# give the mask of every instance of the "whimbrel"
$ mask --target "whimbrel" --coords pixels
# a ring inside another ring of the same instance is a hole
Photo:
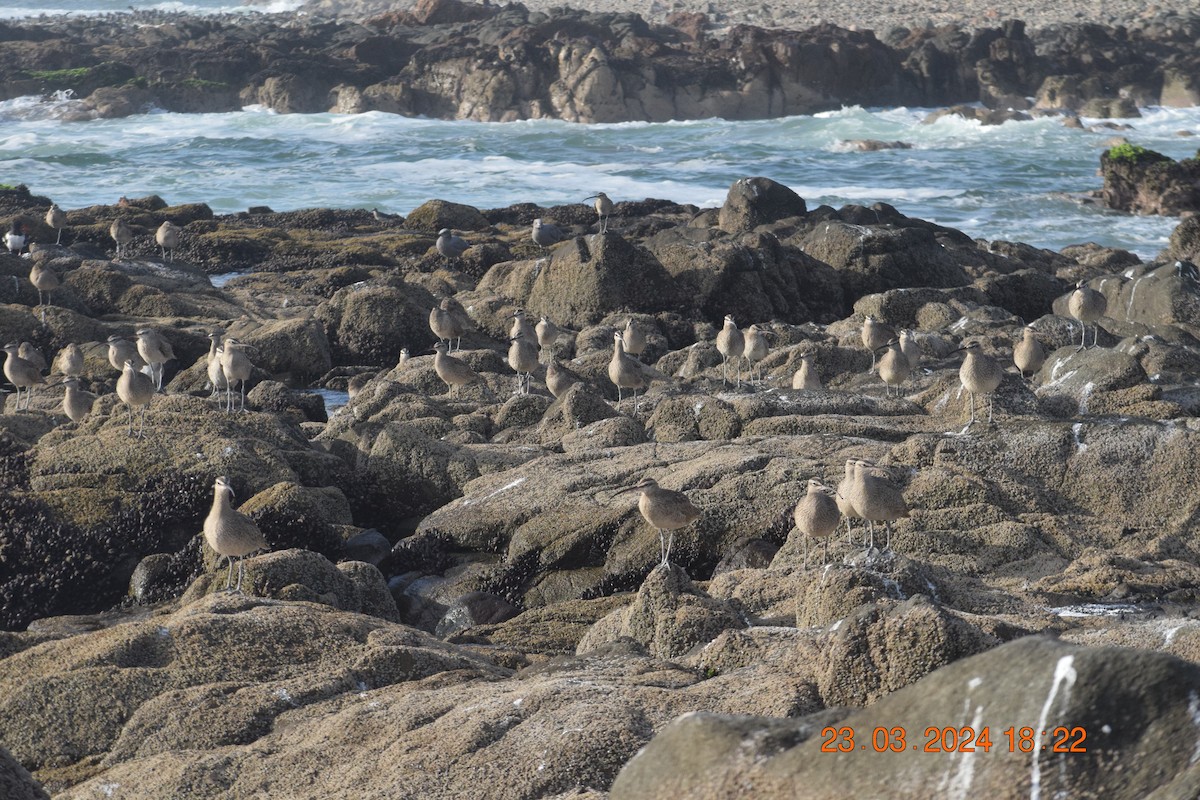
[[[16,389],[16,411],[21,409],[21,389],[25,389],[25,409],[29,409],[33,387],[45,383],[40,371],[36,365],[19,355],[19,345],[14,342],[6,345],[3,350],[7,355],[3,369],[4,374],[8,381],[13,384]]]
[[[818,480],[810,479],[807,485],[807,493],[795,507],[793,517],[796,527],[804,536],[804,568],[807,569],[808,546],[808,538],[820,538],[824,540],[824,563],[828,561],[828,545],[829,539],[840,524],[841,514],[833,495],[833,491]]]
[[[137,350],[142,359],[150,366],[152,378],[158,391],[162,391],[162,386],[165,363],[175,358],[172,346],[168,340],[152,328],[141,328],[136,331],[137,339]]]
[[[252,373],[253,365],[245,351],[247,345],[242,344],[232,337],[227,337],[222,344],[221,367],[226,383],[226,410],[232,412],[233,408],[232,391],[234,384],[239,385],[241,401],[240,410],[245,411],[245,384]]]
[[[210,348],[206,356],[206,369],[209,382],[212,388],[211,398],[226,392],[228,388],[228,383],[225,378],[222,365],[223,347],[223,334],[217,330],[207,334],[210,341]]]
[[[45,216],[45,222],[48,226],[57,231],[56,245],[61,244],[61,240],[62,230],[66,227],[67,215],[58,205],[52,203]]]
[[[451,392],[458,387],[483,379],[463,361],[447,354],[448,348],[444,342],[438,342],[434,347],[435,355],[434,362],[435,372],[447,385]]]
[[[1103,316],[1107,309],[1107,302],[1105,296],[1100,292],[1089,287],[1086,281],[1080,279],[1075,290],[1068,299],[1068,311],[1081,325],[1081,344],[1079,350],[1085,349],[1087,323],[1093,323],[1094,330],[1093,347],[1098,344],[1098,326],[1094,322]]]
[[[242,562],[245,556],[268,546],[265,538],[254,521],[243,513],[234,509],[230,501],[234,494],[226,475],[215,479],[213,504],[204,522],[203,529],[205,541],[218,555],[226,558],[229,571],[226,590],[240,592],[244,572]],[[238,579],[236,588],[232,588],[233,560],[236,556],[238,560]]]
[[[443,298],[437,307],[431,309],[429,317],[429,326],[432,332],[438,337],[439,341],[446,341],[448,345],[457,340],[459,346],[465,328],[460,318],[452,312],[449,298]]]
[[[638,408],[636,398],[637,389],[646,389],[647,381],[641,363],[635,360],[625,353],[622,334],[614,331],[614,350],[608,368],[608,373],[610,380],[618,389],[618,411],[622,401],[622,390],[627,389],[632,390],[634,407],[633,412],[636,417]]]
[[[129,434],[133,436],[133,426],[134,406],[140,407],[140,422],[137,436],[141,438],[144,432],[145,417],[150,403],[155,393],[155,385],[151,378],[142,372],[137,370],[131,360],[127,360],[123,368],[122,375],[118,378],[116,389],[119,398],[127,407],[129,411]]]
[[[536,244],[545,249],[564,240],[566,236],[565,232],[557,226],[551,223],[544,223],[540,218],[533,221],[531,238]]]
[[[910,364],[912,371],[916,371],[920,366],[922,355],[921,348],[917,340],[916,335],[911,329],[903,329],[900,333],[900,348]]]
[[[864,321],[861,333],[861,338],[864,345],[871,353],[872,359],[870,371],[874,371],[876,360],[876,352],[888,343],[891,339],[896,338],[896,331],[891,327],[879,321],[869,314]]]
[[[538,346],[542,352],[546,353],[551,362],[554,358],[554,345],[563,330],[550,320],[547,316],[543,315],[535,327],[535,333]]]
[[[824,388],[816,368],[816,352],[808,351],[800,355],[800,366],[793,375],[792,384],[792,390],[818,391]]]
[[[94,394],[80,389],[78,378],[74,377],[67,377],[63,382],[65,389],[63,404],[63,411],[72,422],[79,422],[89,414],[96,398]]]
[[[1000,363],[990,355],[985,354],[977,341],[971,341],[953,352],[967,352],[959,371],[959,375],[962,386],[969,394],[970,410],[970,423],[975,422],[975,394],[981,394],[987,398],[988,408],[988,422],[992,423],[992,394],[999,386],[1003,378],[1004,371]]]
[[[29,277],[32,285],[38,290],[39,306],[43,305],[43,291],[46,295],[46,304],[52,300],[52,292],[61,285],[60,278],[53,269],[36,261],[32,266]],[[41,320],[45,322],[45,309],[41,308]]]
[[[702,513],[683,492],[661,488],[653,478],[645,478],[637,484],[617,492],[617,495],[632,491],[639,491],[641,495],[637,506],[642,515],[657,531],[660,537],[661,566],[668,566],[674,530],[684,527],[699,519]],[[664,535],[664,531],[669,531],[669,538]]]
[[[82,375],[84,366],[84,357],[81,349],[76,343],[70,343],[60,350],[56,358],[56,367],[58,372],[67,377],[78,377]]]
[[[634,320],[630,317],[622,333],[624,351],[629,355],[639,361],[647,346],[647,339],[646,334],[640,325],[636,324]]]
[[[743,332],[744,345],[743,354],[748,366],[748,374],[757,375],[757,366],[769,353],[768,332],[759,328],[757,324],[753,324]]]
[[[603,191],[584,199],[594,200],[594,207],[597,213],[600,226],[600,233],[607,233],[608,221],[613,209],[613,203]]]
[[[514,321],[510,329],[509,338],[523,338],[536,348],[538,345],[538,340],[536,328],[529,320],[526,314],[523,310],[519,309],[512,314]]]
[[[163,222],[157,230],[155,236],[156,242],[162,250],[162,255],[165,260],[170,261],[173,257],[173,251],[179,247],[181,239],[182,228],[169,220]]]
[[[19,255],[21,251],[25,246],[27,239],[23,231],[23,225],[19,221],[15,220],[11,224],[10,229],[5,235],[4,239],[6,247],[12,255]]]
[[[1014,346],[1013,356],[1014,362],[1023,377],[1030,377],[1041,369],[1045,361],[1045,352],[1043,347],[1036,337],[1033,327],[1028,325],[1023,330],[1022,339]]]
[[[398,358],[397,367],[401,368],[405,367],[410,359],[410,352],[407,347],[403,347],[400,352]]]
[[[30,342],[24,341],[19,344],[18,355],[31,363],[37,368],[40,373],[46,372],[48,366],[47,361],[43,353]]]
[[[846,523],[846,543],[852,543],[852,519],[862,519],[855,507],[851,498],[854,486],[854,477],[855,459],[848,459],[845,465],[844,475],[837,487],[834,498],[836,504]],[[865,530],[866,524],[864,521],[864,542],[866,539]]]
[[[517,374],[517,387],[516,394],[528,394],[533,370],[539,365],[537,347],[521,336],[510,339],[510,346],[508,352],[508,362],[510,366]]]
[[[734,359],[737,367],[737,385],[740,386],[740,360],[744,352],[745,341],[743,333],[737,327],[732,315],[725,315],[723,328],[716,336],[716,346],[723,359],[723,382],[727,385],[727,364],[730,359]]]
[[[546,368],[546,382],[548,390],[557,399],[563,396],[570,387],[579,381],[570,373],[559,365],[557,361],[551,359]]]
[[[884,522],[886,527],[885,551],[890,549],[891,521],[909,516],[909,510],[901,492],[886,475],[863,461],[855,461],[854,472],[854,482],[851,494],[851,500],[858,514],[868,522]],[[872,530],[869,547],[874,547]]]
[[[127,222],[123,218],[118,218],[111,223],[110,228],[110,235],[116,243],[116,259],[120,260],[123,256],[125,249],[133,239],[133,231]]]
[[[449,260],[458,260],[470,246],[466,240],[454,234],[452,230],[447,228],[442,228],[439,232],[436,242],[436,249],[443,257]]]
[[[125,362],[132,361],[136,370],[141,370],[146,364],[138,352],[136,344],[118,335],[112,335],[107,338],[108,347],[108,358],[111,365],[119,372],[123,371]]]
[[[900,396],[900,385],[907,380],[913,369],[908,358],[903,352],[898,339],[893,338],[883,347],[886,351],[878,360],[878,365],[880,377],[885,383],[885,394],[890,396],[890,389],[894,386],[897,390],[897,396]]]

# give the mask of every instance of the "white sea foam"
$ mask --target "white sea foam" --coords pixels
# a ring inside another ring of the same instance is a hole
[[[714,119],[684,122],[581,125],[545,120],[500,124],[408,118],[384,113],[281,115],[257,106],[226,114],[149,113],[124,119],[65,122],[63,116],[78,110],[78,100],[29,97],[0,102],[0,164],[6,183],[21,183],[69,208],[114,201],[118,196],[157,193],[171,202],[206,202],[221,214],[264,203],[279,211],[312,206],[372,208],[404,214],[434,196],[487,209],[524,201],[548,205],[576,202],[599,190],[620,201],[656,197],[706,208],[720,205],[735,179],[763,174],[795,189],[810,205],[888,202],[905,214],[958,228],[972,236],[1022,241],[1053,249],[1089,240],[1151,257],[1164,247],[1176,220],[1113,214],[1069,200],[1065,193],[1098,189],[1096,167],[1102,134],[1070,129],[1046,119],[988,127],[950,117],[922,126],[925,109],[877,110],[851,107],[812,116],[743,122]],[[1200,109],[1147,109],[1130,138],[1176,158],[1193,155],[1195,144],[1176,136],[1177,130],[1200,128]],[[837,142],[857,138],[903,140],[918,150],[885,153],[828,152]]]

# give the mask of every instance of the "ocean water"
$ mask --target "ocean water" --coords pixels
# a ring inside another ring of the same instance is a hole
[[[281,115],[253,106],[234,113],[187,115],[157,112],[122,119],[66,122],[59,117],[76,99],[26,97],[0,103],[0,183],[23,184],[69,208],[155,193],[170,203],[206,202],[219,214],[265,204],[278,211],[317,206],[374,208],[403,215],[432,197],[488,208],[528,201],[544,205],[577,202],[600,190],[615,200],[661,198],[704,207],[720,205],[733,180],[762,175],[791,186],[809,205],[887,202],[906,214],[957,228],[976,238],[1013,240],[1053,249],[1088,241],[1124,248],[1150,259],[1164,247],[1177,219],[1121,215],[1081,203],[1074,195],[1100,189],[1099,154],[1116,135],[1177,158],[1195,155],[1200,139],[1180,134],[1200,131],[1200,109],[1149,108],[1123,131],[1069,129],[1054,117],[987,127],[955,117],[921,125],[928,109],[868,109],[853,107],[815,115],[744,123],[714,119],[688,122],[581,125],[552,121],[485,123],[408,118],[384,113]],[[912,149],[862,152],[847,147],[846,140],[867,139],[908,142]]]
[[[128,13],[132,10],[174,12],[194,14],[243,13],[275,13],[292,11],[300,6],[304,0],[186,0],[91,0],[11,0],[0,6],[0,19],[16,19],[69,14],[73,16],[115,13]]]

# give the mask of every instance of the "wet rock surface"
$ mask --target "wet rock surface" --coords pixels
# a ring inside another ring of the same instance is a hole
[[[223,216],[146,197],[121,206],[69,210],[63,247],[35,242],[29,257],[0,256],[0,330],[53,356],[69,342],[81,346],[80,387],[97,395],[90,415],[69,423],[58,383],[4,399],[0,427],[0,737],[19,768],[0,767],[16,794],[90,798],[116,785],[130,798],[381,793],[455,797],[726,797],[749,780],[771,798],[802,782],[824,797],[841,781],[894,785],[898,796],[935,796],[946,774],[1004,797],[1031,790],[1030,754],[1007,748],[1007,726],[1087,726],[1089,751],[1038,760],[1041,788],[1077,785],[1110,797],[1144,797],[1194,781],[1186,690],[1200,661],[1200,548],[1194,535],[1200,484],[1200,277],[1189,260],[1194,226],[1183,222],[1160,261],[1084,243],[1055,254],[1018,243],[978,241],[884,205],[815,208],[765,177],[738,181],[721,208],[704,210],[657,201],[619,204],[604,235],[588,207],[480,209],[430,201],[413,222],[333,209]],[[836,488],[853,460],[899,491],[907,511],[806,541],[792,515],[810,477]],[[818,753],[824,727],[905,728],[911,736],[931,724],[990,729],[994,748],[964,774],[965,754],[898,753],[846,770],[863,755]],[[106,339],[154,327],[175,351],[147,410],[144,434],[118,397]],[[220,474],[270,547],[243,560],[243,595],[223,591],[233,575],[200,534]],[[920,359],[906,382],[886,390],[861,337],[866,317],[912,334]],[[508,342],[517,309],[567,328],[530,369],[530,392],[518,393]],[[246,411],[223,409],[241,390],[213,392],[207,360],[212,332],[247,343]],[[465,326],[456,358],[477,377],[451,389],[439,375],[428,316],[444,299]],[[700,518],[661,535],[637,510],[643,477],[687,496]],[[767,353],[726,364],[714,341],[726,313],[767,333]],[[971,405],[959,374],[968,341],[1001,366],[996,391]],[[1095,346],[1083,348],[1067,297],[1081,279],[1106,298]],[[1016,373],[1011,349],[1030,323],[1047,357],[1027,378]],[[452,219],[480,260],[438,255],[431,228]],[[27,277],[34,262],[60,270],[66,290],[42,308]],[[151,255],[154,224],[175,217],[184,237],[171,265]],[[610,382],[615,336],[628,330],[637,387]],[[106,227],[119,216],[140,225],[128,255],[114,260]],[[532,218],[552,219],[568,237],[546,250],[529,240]],[[41,218],[50,200],[6,189],[12,215]],[[217,289],[205,279],[228,259],[258,268]],[[790,388],[805,356],[821,374],[821,390]],[[546,378],[551,359],[577,382],[552,397]],[[670,538],[671,565],[661,566],[661,541]]]

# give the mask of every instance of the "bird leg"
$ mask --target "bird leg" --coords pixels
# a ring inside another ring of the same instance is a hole
[[[890,545],[890,540],[892,532],[891,529],[891,521],[887,520],[885,523],[886,529],[885,552],[891,550]]]
[[[808,549],[808,538],[809,538],[806,534],[804,537],[804,551],[803,570],[807,571]]]
[[[227,584],[224,591],[232,591],[233,563],[233,558],[230,554],[226,556],[227,570]]]
[[[673,530],[668,534],[665,555],[662,564],[669,568],[670,564],[669,559],[673,541]]]
[[[238,579],[236,589],[236,593],[243,593],[242,586],[244,575],[244,556],[238,558]]]
[[[828,555],[829,539],[830,537],[826,536],[824,539],[824,546],[823,565],[828,564],[829,559]]]

